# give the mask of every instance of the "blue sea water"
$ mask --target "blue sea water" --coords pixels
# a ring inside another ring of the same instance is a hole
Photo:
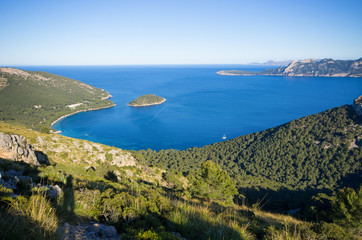
[[[55,129],[62,131],[62,135],[88,140],[122,148],[136,150],[150,148],[154,150],[167,149],[184,149],[195,146],[199,147],[221,141],[224,135],[229,139],[280,125],[294,119],[346,104],[351,104],[354,98],[358,97],[362,92],[362,79],[354,78],[298,77],[254,76],[220,76],[215,73],[220,70],[232,69],[256,71],[265,69],[259,66],[231,65],[167,65],[165,66],[32,66],[20,67],[25,70],[41,70],[72,78],[109,91],[113,97],[112,101],[117,104],[116,107],[97,111],[84,112],[65,118],[54,125]],[[127,103],[141,95],[150,93],[164,97],[168,100],[160,105],[138,108],[128,107]]]

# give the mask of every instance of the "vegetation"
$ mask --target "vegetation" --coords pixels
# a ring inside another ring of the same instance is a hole
[[[34,191],[24,182],[15,193],[23,197],[11,198],[12,190],[1,187],[0,192],[0,219],[3,235],[21,239],[32,238],[47,239],[56,238],[64,222],[74,223],[96,221],[115,226],[123,239],[180,239],[175,232],[188,239],[352,239],[360,235],[362,190],[358,189],[361,157],[358,145],[361,138],[359,117],[355,116],[348,105],[297,120],[276,128],[199,148],[194,148],[183,151],[141,151],[132,153],[149,167],[136,160],[126,151],[82,140],[28,130],[15,124],[0,123],[0,132],[24,135],[35,148],[47,155],[51,165],[36,167],[6,160],[0,161],[0,170],[4,172],[9,169],[21,170],[36,183],[58,184],[63,190],[63,194],[56,200],[52,200],[42,191]],[[261,209],[273,211],[289,210],[291,206],[300,207],[299,220],[289,216],[267,212]],[[272,161],[281,161],[291,154],[286,167],[278,166],[278,171],[264,169],[262,164],[278,164]],[[173,159],[179,154],[186,154],[178,164],[181,172],[174,166]],[[310,173],[313,163],[319,173],[313,177]],[[336,179],[327,177],[325,165]],[[29,210],[34,202],[39,208],[34,207],[35,216]],[[301,177],[295,176],[295,167],[300,171]],[[297,161],[303,161],[303,168],[298,168]],[[302,150],[306,151],[303,159],[294,154],[303,154]],[[279,154],[266,157],[275,150]],[[156,166],[166,165],[166,171]],[[261,159],[256,158],[267,150]],[[48,225],[40,224],[43,218]],[[314,155],[316,164],[310,159]],[[23,229],[20,233],[14,229]],[[293,144],[298,150],[293,151]],[[342,188],[347,185],[353,188]]]
[[[24,71],[19,69],[7,68],[0,68],[0,103],[0,120],[8,122],[19,123],[37,130],[39,130],[43,127],[50,127],[51,123],[62,116],[82,110],[87,110],[96,108],[109,107],[113,105],[112,101],[104,100],[109,94],[109,93],[101,89],[96,88],[75,80],[53,74],[42,72],[38,72]],[[80,104],[73,107],[74,104]]]
[[[362,154],[360,145],[362,137],[361,118],[355,115],[351,106],[343,106],[317,114],[305,117],[274,128],[199,148],[191,148],[183,151],[171,150],[163,150],[157,151],[148,150],[132,151],[135,158],[150,166],[156,166],[180,175],[188,176],[190,172],[199,168],[203,162],[210,160],[220,165],[236,181],[239,192],[245,196],[247,201],[251,204],[255,203],[266,195],[263,205],[265,209],[276,211],[286,211],[305,206],[306,200],[319,192],[331,193],[336,188],[348,187],[359,188],[361,173]]]
[[[171,150],[151,151],[128,151],[83,140],[74,139],[50,133],[47,123],[52,117],[49,110],[54,102],[48,102],[50,97],[35,91],[39,96],[28,95],[31,104],[17,103],[2,108],[6,122],[0,122],[0,132],[24,136],[39,154],[49,160],[49,165],[35,166],[6,159],[0,159],[0,237],[7,239],[56,239],[66,234],[65,223],[69,226],[78,226],[95,221],[115,226],[122,239],[280,239],[360,239],[362,226],[361,214],[362,210],[361,164],[362,118],[354,113],[352,106],[343,106],[305,117],[271,129],[199,148],[191,148],[184,151]],[[13,73],[1,72],[0,99],[11,93],[21,94],[23,85],[44,88],[50,84],[49,92],[55,94],[54,85],[62,89],[62,81],[50,80],[54,75],[13,70]],[[82,101],[72,97],[60,100],[63,111],[66,106]],[[4,174],[9,170],[21,171],[24,178],[17,178]],[[95,91],[94,97],[88,102],[104,104]],[[16,115],[12,109],[25,110],[24,119]],[[42,115],[29,112],[45,108],[49,107]],[[34,127],[41,131],[34,131],[13,122]],[[45,120],[37,126],[38,116],[46,116]],[[16,188],[10,188],[4,183],[12,180]],[[43,102],[35,108],[31,99]],[[53,191],[56,185],[61,191],[54,197]],[[83,89],[78,91],[81,97]]]
[[[163,103],[166,99],[162,97],[157,96],[152,94],[146,94],[148,95],[143,95],[132,101],[127,105],[135,107],[142,106],[146,106],[155,105]]]

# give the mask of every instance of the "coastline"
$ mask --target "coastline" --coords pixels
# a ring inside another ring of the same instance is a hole
[[[301,74],[289,73],[288,74],[282,73],[268,73],[254,72],[250,72],[235,70],[221,70],[215,73],[219,74],[217,75],[230,76],[275,76],[294,77],[351,77],[355,78],[360,77],[362,77],[357,75],[351,74],[353,75],[349,75],[346,73],[326,74],[310,74],[306,73]]]
[[[64,115],[60,117],[54,121],[52,122],[50,127],[52,128],[54,124],[63,119],[72,115],[74,115],[81,112],[94,111],[104,109],[110,108],[116,106],[116,104],[113,104],[113,105],[96,108],[94,108],[79,110],[78,111],[68,114]],[[60,131],[57,131],[53,133],[57,133]],[[112,96],[110,95],[109,95],[110,97]]]
[[[231,76],[250,76],[261,75],[263,74],[259,74],[255,72],[249,72],[234,70],[221,70],[217,72],[218,75]]]
[[[111,94],[107,94],[109,95],[100,99],[103,100],[105,100],[110,98],[113,97]]]
[[[135,107],[144,107],[156,105],[159,105],[165,102],[167,100],[165,98],[160,102],[148,104],[136,105],[132,105],[128,104],[128,106]]]

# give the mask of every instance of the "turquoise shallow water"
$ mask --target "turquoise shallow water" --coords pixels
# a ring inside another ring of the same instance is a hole
[[[54,129],[61,130],[63,135],[97,142],[126,149],[183,149],[223,141],[224,134],[228,139],[279,125],[294,119],[346,104],[351,104],[353,99],[362,94],[362,79],[357,78],[295,77],[251,76],[220,76],[215,72],[225,69],[254,70],[262,70],[263,67],[235,65],[196,65],[194,66],[32,66],[20,67],[25,70],[38,70],[50,72],[85,82],[91,85],[105,89],[111,93],[117,106],[113,108],[76,114],[60,121],[54,125]],[[126,104],[140,95],[151,93],[167,98],[166,102],[160,105],[141,108],[132,108]]]

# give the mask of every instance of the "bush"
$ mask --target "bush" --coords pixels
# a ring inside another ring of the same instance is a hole
[[[49,128],[44,126],[44,128],[43,126],[40,130],[41,133],[45,133],[46,134],[50,133],[50,129]]]

